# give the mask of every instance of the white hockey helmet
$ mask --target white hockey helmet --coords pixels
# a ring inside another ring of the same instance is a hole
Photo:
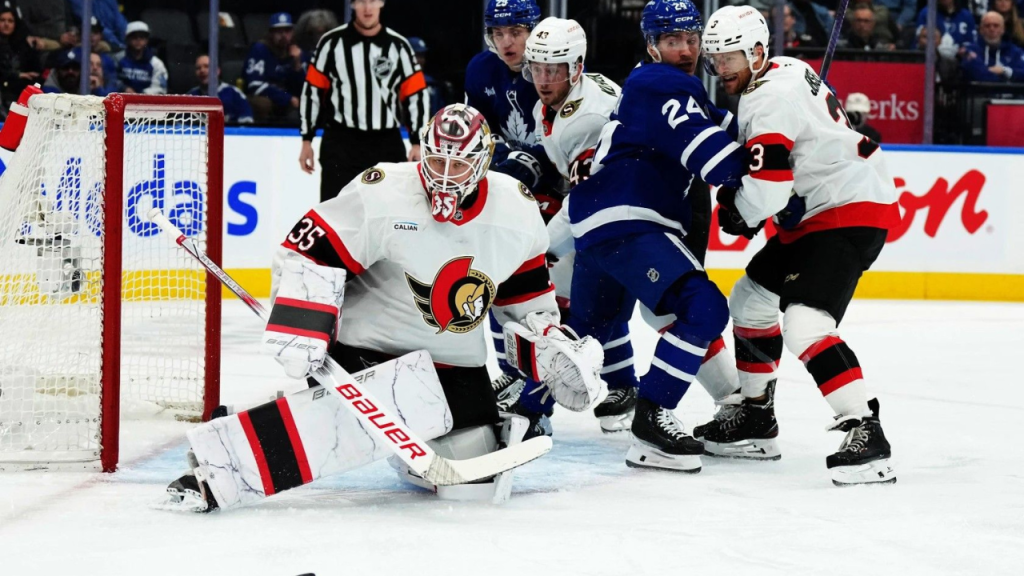
[[[586,33],[576,20],[548,17],[539,23],[532,31],[527,41],[524,56],[523,76],[530,82],[534,82],[539,70],[550,69],[550,65],[567,64],[568,76],[547,81],[569,81],[572,85],[577,81],[583,68],[587,47]]]
[[[464,199],[473,192],[486,175],[494,152],[494,141],[484,116],[477,110],[464,104],[458,103],[445,106],[422,128],[421,139],[422,151],[420,165],[420,172],[431,196],[432,215],[438,222],[447,222],[455,218]]]
[[[770,34],[768,26],[762,14],[751,6],[735,6],[729,5],[721,8],[712,14],[707,23],[702,40],[703,49],[706,57],[704,61],[705,67],[710,74],[718,75],[715,64],[722,62],[721,58],[715,56],[741,50],[746,58],[748,68],[756,75],[767,65]],[[759,43],[764,49],[764,60],[760,68],[755,69],[756,56],[755,48]]]

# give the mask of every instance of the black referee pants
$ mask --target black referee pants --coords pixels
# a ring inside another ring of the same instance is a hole
[[[368,131],[333,126],[325,129],[320,149],[321,179],[320,198],[322,202],[337,196],[341,189],[364,171],[380,162],[406,162],[407,154],[399,129]]]

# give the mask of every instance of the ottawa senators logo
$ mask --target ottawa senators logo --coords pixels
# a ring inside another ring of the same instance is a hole
[[[431,284],[425,284],[406,274],[407,281],[415,299],[416,306],[423,315],[424,321],[433,328],[437,328],[437,334],[447,331],[460,334],[472,331],[483,321],[496,293],[495,287],[491,279],[481,272],[470,268],[474,257],[464,256],[450,260],[441,267]]]
[[[374,184],[378,183],[384,179],[385,175],[384,171],[377,167],[373,167],[365,171],[362,176],[361,181],[364,184]]]
[[[574,113],[580,109],[583,98],[566,103],[560,111],[560,117],[564,119],[571,117]]]

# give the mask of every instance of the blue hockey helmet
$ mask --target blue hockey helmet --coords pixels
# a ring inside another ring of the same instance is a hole
[[[489,0],[484,12],[484,20],[485,28],[512,26],[525,26],[531,29],[541,19],[541,12],[535,0]]]
[[[701,14],[692,1],[688,0],[651,0],[644,7],[641,18],[641,30],[648,44],[656,44],[659,36],[663,34],[677,32],[692,32],[701,33],[703,29]]]

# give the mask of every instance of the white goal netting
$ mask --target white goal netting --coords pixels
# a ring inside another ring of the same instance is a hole
[[[206,277],[201,267],[166,238],[145,216],[154,205],[205,249],[207,237],[207,198],[208,114],[191,111],[159,111],[151,106],[125,107],[123,155],[108,146],[105,130],[108,119],[102,98],[46,94],[31,98],[28,124],[21,145],[0,180],[0,462],[71,462],[99,460],[102,445],[103,397],[111,391],[102,371],[105,363],[114,363],[113,376],[119,378],[122,410],[165,408],[187,415],[200,416],[204,405],[206,337]],[[120,358],[105,358],[103,330],[120,305]],[[105,191],[108,162],[122,162],[123,190]],[[121,277],[114,276],[104,253],[114,243],[120,246]],[[117,302],[104,298],[104,285],[118,282]],[[120,215],[111,207],[106,194],[118,193],[123,203]],[[118,237],[108,233],[108,223],[120,218],[122,229]]]

